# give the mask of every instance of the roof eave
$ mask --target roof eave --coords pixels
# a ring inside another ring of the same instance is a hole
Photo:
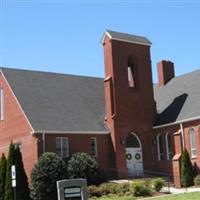
[[[188,122],[198,120],[200,120],[200,116],[196,116],[198,117],[193,117],[181,120],[170,123],[168,123],[160,125],[153,126],[154,129],[157,129],[166,127],[175,125]]]
[[[58,131],[54,130],[37,130],[32,133],[34,134],[39,134],[43,133],[48,134],[90,134],[88,135],[97,134],[109,134],[109,131],[60,131],[56,130]]]

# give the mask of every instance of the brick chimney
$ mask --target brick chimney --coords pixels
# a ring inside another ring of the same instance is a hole
[[[163,86],[167,84],[175,75],[174,68],[174,64],[173,62],[162,60],[164,61],[161,61],[157,63],[158,77],[158,84],[159,86]]]

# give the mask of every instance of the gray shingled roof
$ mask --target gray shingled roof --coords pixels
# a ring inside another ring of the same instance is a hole
[[[104,99],[103,78],[98,78],[86,77],[53,73],[1,68],[12,89],[30,122],[34,129],[35,130],[57,131],[98,132],[103,132],[107,131],[104,126],[105,108]],[[174,78],[161,88],[154,84],[154,94],[157,105],[157,120],[154,126],[157,126],[181,121],[200,116],[200,70],[180,76]]]
[[[70,131],[85,132],[90,131],[99,132],[103,132],[107,131],[104,126],[105,109],[104,98],[103,79],[99,78],[85,77],[61,74],[14,69],[2,68],[3,73],[8,81],[14,93],[35,131],[41,130],[54,131]]]
[[[163,87],[154,86],[154,91],[155,99],[157,103],[157,110],[158,114],[156,124],[154,125],[161,125],[169,123],[177,122],[189,119],[190,118],[200,117],[200,70],[199,70],[180,76],[174,78],[170,81]]]
[[[108,30],[107,29],[104,35],[105,37],[105,34],[108,34],[112,39],[117,40],[128,41],[126,42],[137,43],[147,45],[148,45],[148,46],[152,44],[150,40],[148,38],[141,36],[135,35],[124,33]]]

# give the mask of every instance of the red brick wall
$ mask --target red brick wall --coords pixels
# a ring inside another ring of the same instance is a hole
[[[0,73],[0,86],[3,87],[4,93],[4,120],[0,122],[0,153],[5,153],[7,156],[9,145],[11,140],[15,143],[21,143],[22,156],[23,158],[25,169],[28,175],[29,175],[33,166],[37,161],[38,156],[37,153],[37,139],[30,134],[32,130],[23,113],[12,92],[4,77]]]
[[[161,134],[162,136],[163,145],[164,149],[164,160],[160,161],[158,159],[158,155],[157,142],[157,140],[155,145],[154,145],[156,157],[155,170],[155,171],[163,173],[171,174],[172,176],[172,162],[171,160],[167,160],[167,155],[166,138],[166,134],[169,133],[172,135],[173,152],[173,156],[177,150],[175,149],[180,147],[175,147],[174,136],[175,138],[174,133],[175,133],[180,130],[180,125],[174,125],[176,126],[171,126],[158,129],[155,129],[155,140],[157,135],[157,134]]]
[[[193,164],[196,163],[198,168],[200,169],[200,134],[199,130],[200,124],[200,120],[196,120],[196,121],[187,122],[182,124],[183,125],[184,135],[185,147],[188,151],[191,156],[190,143],[189,130],[190,128],[194,128],[195,132],[196,152],[197,156],[196,158],[191,158],[191,160]],[[181,135],[180,124],[177,125],[171,126],[170,126],[158,129],[155,129],[155,134],[159,133],[163,134],[164,150],[164,160],[162,161],[156,161],[156,167],[155,169],[161,172],[167,173],[171,173],[172,175],[172,162],[167,160],[166,147],[165,135],[167,132],[174,133],[179,132]],[[182,146],[175,146],[175,142],[174,143],[173,148],[174,154],[176,153],[180,153],[182,148]],[[180,141],[180,142],[182,145],[182,141]],[[156,155],[157,153],[157,148],[156,150]],[[176,143],[177,145],[178,143],[178,142]]]
[[[152,128],[155,118],[155,105],[153,95],[152,78],[150,54],[150,47],[131,43],[112,40],[106,36],[103,44],[104,48],[105,75],[106,79],[105,86],[106,112],[107,125],[110,131],[115,154],[116,156],[116,169],[126,172],[125,146],[121,144],[122,140],[126,140],[127,136],[132,131],[139,137],[143,145],[144,169],[153,169],[153,157],[152,142],[154,135]],[[130,60],[134,63],[134,67],[136,67],[135,76],[136,88],[130,88],[128,83],[127,72],[127,67]],[[111,91],[106,83],[108,80],[112,80],[113,86],[113,90]],[[111,116],[112,104],[114,104],[114,114]],[[113,102],[111,102],[110,93],[113,92]]]
[[[85,152],[91,155],[90,143],[90,139],[94,137],[97,139],[97,156],[96,158],[102,168],[107,170],[111,167],[111,163],[112,157],[110,149],[111,149],[111,145],[110,134],[101,135],[99,134],[45,134],[45,151],[48,152],[56,152],[56,137],[67,137],[68,139],[69,145],[69,149],[70,157],[73,153],[80,152]],[[40,142],[39,143],[40,154],[42,154],[43,144],[42,140],[42,136],[41,134],[37,134]]]
[[[196,147],[196,151],[197,157],[196,158],[192,158],[191,160],[194,165],[195,162],[200,170],[200,134],[199,130],[200,124],[200,120],[195,120],[197,121],[188,122],[183,124],[184,131],[185,135],[185,146],[191,156],[190,145],[189,128],[194,128],[195,132],[195,137]]]

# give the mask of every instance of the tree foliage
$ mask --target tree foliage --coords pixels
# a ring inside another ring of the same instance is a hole
[[[4,154],[2,154],[0,162],[0,200],[4,200],[5,196],[5,188],[6,172],[6,158]]]
[[[89,185],[94,184],[98,184],[100,180],[100,174],[99,167],[97,161],[88,154],[86,153],[80,152],[72,155],[71,159],[68,162],[68,174],[70,178],[86,178]]]
[[[13,144],[12,141],[9,147],[9,151],[7,160],[6,173],[6,179],[5,194],[5,200],[13,200],[13,196],[11,179],[11,166],[14,165],[14,159],[15,149]]]
[[[56,183],[58,180],[62,180],[67,178],[67,167],[64,161],[58,156],[54,153],[44,153],[40,158],[38,162],[33,169],[31,175],[31,197],[35,200],[53,200],[57,199],[57,188]]]
[[[183,187],[187,187],[193,185],[194,174],[193,173],[193,168],[190,158],[188,151],[185,148],[182,154],[181,167],[181,182]]]
[[[28,180],[25,172],[23,163],[22,158],[21,152],[19,147],[18,146],[15,150],[15,155],[14,162],[16,169],[16,180],[17,178],[16,187],[16,193],[17,199],[22,200],[29,200],[30,198],[30,192],[28,184]]]

